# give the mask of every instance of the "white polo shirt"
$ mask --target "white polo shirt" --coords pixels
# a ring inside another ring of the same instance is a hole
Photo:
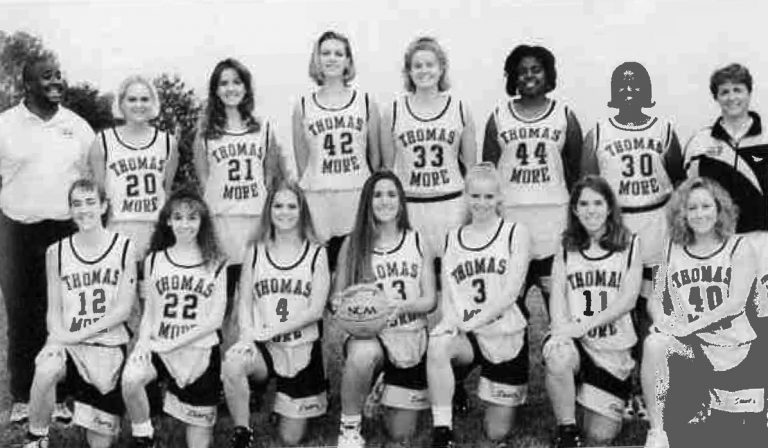
[[[86,172],[87,153],[94,138],[93,131],[85,120],[73,112],[61,106],[53,117],[46,121],[31,112],[21,101],[18,105],[0,114],[0,174],[2,181],[0,192],[0,208],[5,215],[18,222],[33,223],[47,219],[64,220],[69,218],[67,194],[72,183]]]

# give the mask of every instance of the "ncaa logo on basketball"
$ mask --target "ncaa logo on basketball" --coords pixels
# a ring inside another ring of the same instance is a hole
[[[378,313],[375,306],[351,305],[347,307],[347,313],[352,316],[360,317],[364,317],[371,316],[379,314]]]

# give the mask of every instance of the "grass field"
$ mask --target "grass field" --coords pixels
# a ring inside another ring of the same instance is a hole
[[[531,325],[531,352],[532,356],[529,401],[519,412],[516,429],[511,438],[512,447],[549,447],[554,422],[549,402],[545,392],[540,353],[543,326],[541,298],[534,290],[533,296],[529,298],[529,305],[533,314]],[[335,446],[340,408],[338,396],[341,355],[340,344],[343,334],[331,323],[326,325],[325,352],[329,378],[331,382],[330,407],[328,414],[312,422],[307,437],[302,445],[308,447]],[[0,371],[0,447],[20,447],[27,428],[7,424],[10,404],[7,380],[7,370],[3,367]],[[455,430],[460,445],[466,447],[482,447],[482,405],[473,395],[470,415],[456,421]],[[271,387],[262,404],[260,411],[253,414],[252,423],[262,447],[278,447],[274,424],[270,420],[272,392]],[[155,421],[160,447],[185,447],[183,427],[168,417],[161,417]],[[78,428],[53,426],[51,438],[51,447],[62,448],[86,446],[83,434]],[[645,443],[645,423],[633,422],[625,426],[615,445],[620,446],[636,446]],[[365,421],[364,431],[370,447],[381,446],[384,439],[379,421]],[[421,417],[420,428],[412,447],[429,446],[430,437],[431,417],[427,411]],[[215,447],[226,447],[231,420],[228,416],[224,415],[219,418],[216,428]],[[6,366],[6,331],[0,331],[0,365]],[[124,430],[116,447],[128,447],[129,430]],[[467,381],[468,390],[473,391],[477,381],[477,374],[473,373]],[[7,324],[4,305],[0,309],[0,328],[5,329]],[[125,419],[123,428],[128,428],[129,422]]]

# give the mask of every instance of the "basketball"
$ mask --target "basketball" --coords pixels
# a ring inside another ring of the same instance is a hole
[[[341,328],[354,337],[364,339],[374,338],[386,325],[392,312],[385,295],[379,288],[372,284],[357,284],[347,288],[341,293],[341,297],[335,311],[335,316]]]

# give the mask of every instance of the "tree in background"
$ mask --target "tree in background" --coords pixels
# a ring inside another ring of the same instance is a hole
[[[114,95],[110,93],[106,94],[100,94],[98,89],[87,82],[81,82],[73,86],[68,86],[63,105],[72,110],[88,122],[93,129],[97,132],[103,129],[114,125],[114,118],[112,114],[112,104]]]
[[[193,183],[197,182],[192,163],[192,152],[197,123],[202,107],[193,90],[188,88],[178,75],[164,73],[153,79],[153,83],[157,89],[161,105],[160,114],[155,124],[162,129],[174,133],[178,141],[179,153],[179,167],[174,181],[174,185]]]

